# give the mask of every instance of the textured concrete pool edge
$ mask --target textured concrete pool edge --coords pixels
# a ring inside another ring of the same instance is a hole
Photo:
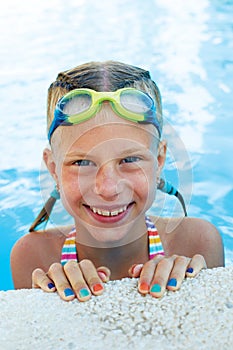
[[[91,349],[167,349],[231,349],[233,342],[233,267],[203,270],[196,279],[186,279],[178,292],[167,292],[163,298],[155,299],[148,295],[144,297],[137,292],[137,280],[127,278],[120,281],[114,281],[107,283],[104,295],[93,298],[87,302],[81,303],[76,300],[68,303],[61,300],[57,294],[48,294],[38,290],[0,291],[0,308],[1,312],[0,325],[0,344],[2,350],[25,349]]]

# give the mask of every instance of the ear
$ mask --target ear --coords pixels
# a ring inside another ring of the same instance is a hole
[[[164,139],[163,141],[160,141],[158,148],[158,153],[157,157],[158,165],[158,171],[157,176],[159,177],[162,170],[164,166],[166,158],[167,147],[167,143]]]
[[[55,181],[57,184],[58,182],[58,177],[56,171],[56,164],[51,150],[47,148],[43,150],[43,159],[46,165],[48,170]]]

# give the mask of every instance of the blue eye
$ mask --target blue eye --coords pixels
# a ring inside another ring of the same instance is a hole
[[[125,164],[137,162],[142,158],[140,158],[136,156],[130,156],[125,158],[121,161],[121,162]]]
[[[86,159],[80,159],[82,160],[78,160],[74,162],[75,165],[80,166],[92,166],[95,164],[91,161]]]

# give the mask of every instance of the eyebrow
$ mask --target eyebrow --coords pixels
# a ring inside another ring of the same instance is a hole
[[[79,156],[77,157],[84,157],[89,153],[79,150],[81,151],[75,151],[67,153],[66,153],[65,157],[67,158],[71,158]]]
[[[126,155],[131,154],[137,153],[141,153],[145,151],[146,150],[150,152],[150,151],[151,150],[146,147],[144,147],[140,149],[135,147],[131,147],[131,148],[124,150],[120,153],[120,156],[123,157]],[[82,150],[78,150],[76,151],[70,152],[66,154],[66,158],[79,157],[84,157],[89,156],[87,155],[91,153],[89,152],[85,152]]]

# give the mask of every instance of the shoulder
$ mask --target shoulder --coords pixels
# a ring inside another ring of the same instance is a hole
[[[58,246],[65,240],[65,232],[58,229],[47,229],[49,230],[42,231],[30,232],[21,237],[14,245],[12,250],[11,255],[19,254],[23,254],[26,252],[30,255],[36,251],[38,252],[40,248]]]
[[[200,254],[204,256],[208,267],[224,266],[224,250],[221,235],[215,226],[211,223],[205,220],[197,218],[191,218],[187,217],[183,218],[154,218],[153,219],[157,227],[163,243],[169,254],[174,254],[185,255],[191,257],[196,254]]]
[[[23,236],[16,242],[11,251],[11,255],[10,259],[11,265],[12,276],[14,283],[15,288],[31,288],[31,274],[34,269],[38,267],[42,268],[46,271],[50,265],[54,262],[58,262],[60,258],[61,250],[66,237],[66,233],[69,233],[69,228],[49,229],[45,231],[31,232]]]

